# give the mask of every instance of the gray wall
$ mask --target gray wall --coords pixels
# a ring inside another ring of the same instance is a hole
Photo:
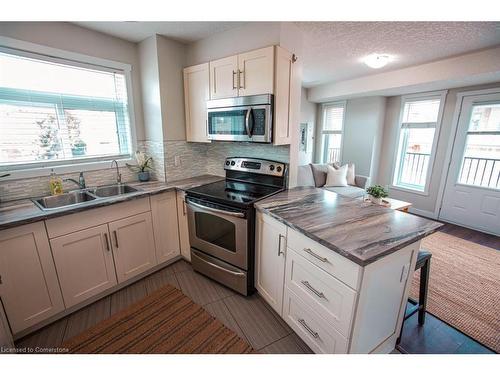
[[[382,142],[385,114],[386,97],[370,97],[347,100],[346,103],[342,144],[342,163],[354,163],[356,168],[356,174],[369,176],[373,179],[378,173],[378,169]],[[322,105],[318,105],[318,116],[316,138],[315,162],[319,162],[321,157],[321,138],[322,114]]]
[[[453,119],[457,98],[457,92],[469,91],[487,88],[499,87],[500,82],[487,85],[463,87],[449,90],[446,98],[442,121],[437,146],[433,169],[430,179],[429,191],[428,195],[424,195],[407,192],[394,189],[390,189],[390,196],[394,198],[406,201],[411,202],[418,213],[433,216],[439,207],[439,199],[438,195],[441,182],[444,181],[447,171],[444,164],[448,145],[451,137],[455,137],[452,133]],[[384,134],[377,182],[382,185],[390,186],[394,163],[399,122],[399,117],[401,102],[401,96],[387,98],[386,114],[384,128]]]

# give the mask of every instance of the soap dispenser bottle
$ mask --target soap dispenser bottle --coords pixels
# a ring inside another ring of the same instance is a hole
[[[63,193],[62,179],[58,176],[56,174],[53,168],[51,171],[49,182],[50,190],[51,195],[58,195]]]

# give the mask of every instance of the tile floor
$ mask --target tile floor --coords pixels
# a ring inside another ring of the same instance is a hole
[[[16,342],[16,347],[55,347],[60,346],[62,342],[80,333],[104,319],[147,296],[165,284],[171,284],[178,288],[195,302],[201,305],[211,314],[249,343],[260,353],[312,353],[308,347],[262,299],[258,294],[246,298],[203,276],[193,271],[189,263],[181,260],[157,272],[58,321]]]

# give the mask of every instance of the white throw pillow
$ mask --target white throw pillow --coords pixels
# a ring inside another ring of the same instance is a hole
[[[348,165],[347,174],[347,184],[352,186],[356,186],[355,179],[355,166],[353,163],[349,163]]]
[[[327,187],[337,187],[348,186],[347,179],[347,173],[348,167],[349,166],[345,165],[341,167],[337,169],[336,169],[331,166],[328,166],[328,169],[326,182],[324,186]]]

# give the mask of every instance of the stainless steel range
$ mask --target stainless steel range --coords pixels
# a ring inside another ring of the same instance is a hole
[[[255,210],[253,204],[257,201],[283,190],[286,186],[287,174],[287,165],[283,163],[261,159],[235,157],[226,159],[225,163],[226,179],[187,190],[186,194],[192,267],[197,271],[225,285],[242,294],[247,295],[253,293],[254,264]]]

